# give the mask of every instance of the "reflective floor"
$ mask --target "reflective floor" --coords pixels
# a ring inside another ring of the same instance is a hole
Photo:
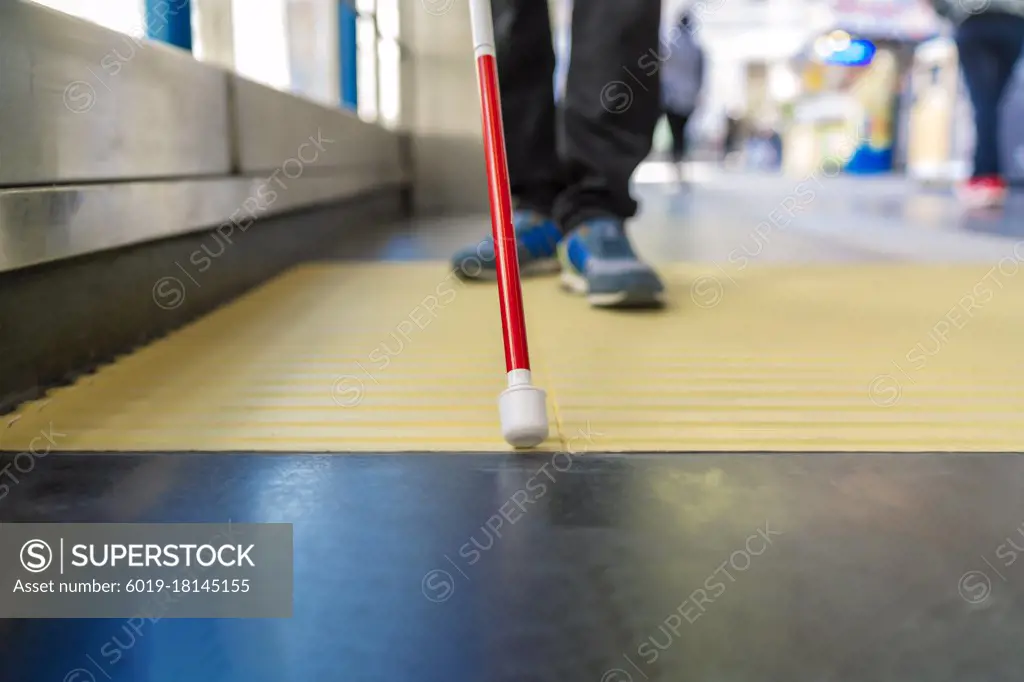
[[[1015,456],[955,455],[774,455],[548,456],[493,455],[273,456],[269,455],[49,456],[0,506],[3,521],[283,521],[295,523],[294,617],[278,621],[25,621],[0,624],[0,656],[11,681],[252,682],[359,680],[629,681],[774,680],[905,682],[1019,681],[1024,659],[1024,576],[1016,561],[1024,544],[1024,462]],[[521,512],[496,520],[521,500]]]
[[[1017,454],[885,453],[606,454],[584,448],[573,453],[289,455],[261,454],[53,454],[37,459],[0,500],[0,522],[291,522],[295,529],[294,616],[288,620],[0,621],[1,679],[64,682],[251,682],[363,680],[751,681],[863,682],[1019,681],[1024,662],[1024,576],[1017,561],[1024,550],[1024,461]],[[725,175],[706,169],[688,192],[639,180],[645,213],[632,229],[640,251],[655,261],[687,259],[731,267],[740,257],[769,262],[814,263],[927,261],[1016,266],[1017,199],[1007,211],[967,215],[941,192],[908,196],[906,184],[894,180],[838,179],[807,186],[789,178]],[[339,244],[338,255],[376,260],[438,259],[483,230],[477,218],[418,221],[383,243]]]

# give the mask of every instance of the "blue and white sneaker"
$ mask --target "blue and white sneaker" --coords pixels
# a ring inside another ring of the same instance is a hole
[[[559,245],[559,258],[562,268],[562,285],[573,292],[585,295],[593,307],[643,307],[660,305],[664,298],[664,287],[655,271],[639,259],[633,250],[621,222],[613,219],[600,219],[585,222],[570,233]]]
[[[513,225],[516,236],[520,274],[524,276],[543,274],[553,274],[559,270],[557,255],[557,245],[563,238],[563,234],[556,224],[550,219],[531,211],[519,210],[513,215]],[[493,238],[489,237],[474,245],[463,248],[453,256],[452,263],[456,276],[467,280],[496,280],[496,262]]]

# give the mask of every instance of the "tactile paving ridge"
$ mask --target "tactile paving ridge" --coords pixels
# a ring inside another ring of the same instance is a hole
[[[991,265],[882,265],[753,267],[733,272],[711,266],[664,265],[671,305],[661,312],[599,312],[558,288],[557,279],[529,280],[524,286],[535,380],[548,391],[552,432],[544,448],[585,451],[1024,451],[1024,364],[1018,361],[1024,330],[1024,277],[1008,262],[1002,270]],[[498,429],[496,399],[504,384],[503,352],[494,286],[462,284],[437,263],[338,263],[297,268],[202,319],[2,419],[0,451],[35,449],[102,451],[507,451]]]

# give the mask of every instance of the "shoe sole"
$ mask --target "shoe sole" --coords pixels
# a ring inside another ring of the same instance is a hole
[[[614,292],[590,293],[586,279],[580,275],[574,272],[563,270],[560,277],[563,288],[572,293],[585,296],[588,302],[592,307],[603,308],[635,308],[656,307],[664,304],[664,293],[659,291],[625,290]]]

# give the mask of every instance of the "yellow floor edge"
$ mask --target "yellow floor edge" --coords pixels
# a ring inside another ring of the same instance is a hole
[[[542,451],[897,451],[1024,451],[1024,370],[1015,359],[1024,335],[1024,283],[993,271],[991,265],[827,265],[754,267],[728,272],[715,266],[672,264],[662,267],[671,303],[665,311],[636,313],[597,311],[558,288],[556,279],[527,280],[524,290],[535,379],[548,393],[552,432]],[[461,284],[443,263],[341,263],[294,268],[214,313],[2,418],[0,449],[7,451],[213,451],[298,452],[506,451],[498,429],[496,400],[504,382],[504,362],[494,286]]]

